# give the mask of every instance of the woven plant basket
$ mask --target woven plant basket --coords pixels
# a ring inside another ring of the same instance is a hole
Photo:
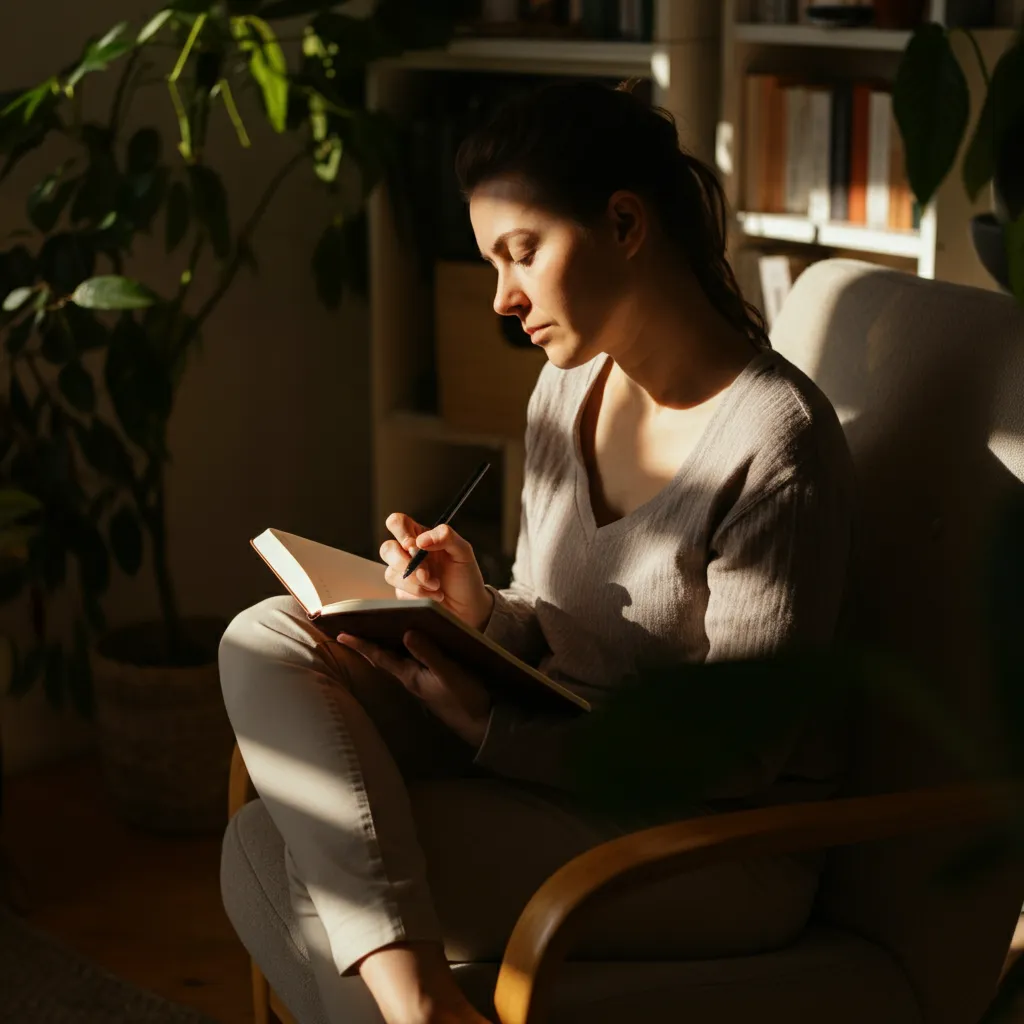
[[[181,668],[146,664],[146,652],[156,650],[163,627],[155,622],[136,625],[109,634],[97,646],[92,656],[97,728],[106,784],[119,815],[134,825],[165,833],[211,833],[223,830],[227,819],[227,787],[234,739],[222,699],[216,658],[219,639],[226,625],[221,619],[196,618],[183,621],[183,630],[198,650],[206,653],[201,663]]]

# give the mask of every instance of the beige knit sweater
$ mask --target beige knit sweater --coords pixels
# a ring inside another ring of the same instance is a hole
[[[757,354],[723,394],[699,442],[663,491],[625,517],[598,528],[591,508],[588,477],[581,455],[579,429],[583,405],[607,356],[566,372],[548,364],[541,374],[529,405],[521,527],[511,587],[495,593],[495,605],[486,634],[596,704],[653,660],[694,662],[751,657],[829,643],[833,639],[844,598],[854,493],[852,463],[843,433],[831,404],[810,379],[775,351]],[[504,776],[571,789],[565,758],[572,731],[586,727],[586,715],[530,715],[507,703],[495,706],[476,762]],[[814,795],[834,774],[837,760],[817,742],[770,752],[713,796],[747,798],[795,781],[800,796]]]

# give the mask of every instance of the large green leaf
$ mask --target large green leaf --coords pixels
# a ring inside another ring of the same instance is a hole
[[[173,11],[169,9],[164,9],[152,17],[143,27],[139,32],[136,39],[136,44],[140,45],[144,44],[154,37],[164,26],[173,15]]]
[[[133,48],[133,41],[124,37],[128,26],[128,22],[120,22],[98,40],[88,44],[77,66],[66,79],[66,87],[73,88],[86,74],[105,70],[109,64]]]
[[[110,543],[115,559],[122,571],[131,576],[135,575],[141,566],[143,549],[143,536],[137,517],[129,507],[123,505],[110,520]]]
[[[1006,140],[1007,135],[1024,115],[1024,44],[1018,43],[1002,54],[993,71],[983,107],[963,161],[963,180],[965,189],[973,201],[993,177],[997,156]]]
[[[340,303],[343,289],[345,268],[345,243],[343,226],[330,223],[321,235],[314,250],[312,258],[312,267],[318,297],[327,308],[336,309]]]
[[[175,181],[170,187],[167,203],[165,209],[165,248],[168,253],[173,252],[188,232],[190,218],[189,199],[188,189],[183,182]]]
[[[108,342],[108,331],[97,319],[93,312],[72,304],[68,304],[60,311],[68,325],[68,329],[77,351],[84,352],[105,347]]]
[[[160,301],[159,296],[146,286],[128,278],[110,275],[91,278],[77,287],[70,297],[71,301],[86,309],[113,310],[128,310],[144,308]]]
[[[42,275],[58,296],[67,295],[94,273],[96,257],[95,245],[90,232],[59,232],[48,237],[39,254],[39,268]]]
[[[62,177],[68,166],[67,162],[53,173],[42,179],[30,192],[26,204],[29,218],[35,227],[43,233],[49,233],[55,225],[77,186],[77,180],[62,181]]]
[[[227,259],[231,252],[231,241],[227,194],[220,176],[211,168],[201,165],[189,165],[188,170],[192,196],[192,208],[197,218],[206,230],[215,254],[221,260]]]
[[[14,289],[6,295],[3,301],[2,308],[4,312],[14,312],[21,308],[29,299],[35,290],[33,287],[22,287]]]
[[[272,28],[260,18],[251,15],[232,18],[232,29],[240,49],[249,55],[250,73],[261,89],[268,119],[275,131],[282,132],[286,130],[289,85],[286,60]]]
[[[75,344],[67,323],[60,315],[51,315],[46,318],[41,327],[42,342],[40,352],[43,358],[48,362],[54,365],[62,366],[76,356]]]
[[[123,316],[112,333],[105,368],[105,382],[120,423],[128,437],[152,454],[158,454],[173,401],[172,390],[168,372],[148,335],[131,316]]]
[[[144,127],[135,132],[129,142],[127,152],[127,165],[130,174],[139,175],[151,172],[159,162],[161,154],[161,139],[159,134],[154,128]]]
[[[92,377],[80,362],[76,360],[63,366],[58,377],[58,385],[62,394],[73,407],[84,414],[89,414],[94,411],[96,402],[95,388]]]
[[[935,24],[928,24],[915,31],[903,55],[893,87],[893,109],[904,143],[907,173],[914,195],[923,207],[928,204],[953,165],[967,126],[970,103],[967,81],[949,42],[945,29]]]
[[[119,435],[106,423],[96,417],[87,428],[76,422],[74,426],[75,435],[86,461],[99,473],[106,478],[128,483],[133,482],[134,474],[131,459]]]
[[[5,344],[5,348],[8,354],[15,355],[22,351],[31,336],[34,324],[32,318],[27,317],[19,323],[8,330]]]
[[[97,225],[104,221],[116,208],[116,199],[120,183],[120,175],[112,155],[104,147],[97,147],[91,154],[90,164],[71,205],[70,218],[73,225],[85,220]]]

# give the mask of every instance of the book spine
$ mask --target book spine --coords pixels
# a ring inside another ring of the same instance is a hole
[[[866,85],[858,83],[853,88],[852,121],[850,148],[851,153],[850,164],[849,206],[848,219],[853,224],[867,224],[867,181],[868,177],[870,90]]]
[[[761,135],[763,128],[761,101],[761,85],[760,76],[748,75],[745,80],[744,101],[743,170],[743,205],[747,211],[760,211],[762,179],[764,169],[761,160]]]
[[[821,224],[827,222],[831,217],[830,173],[832,98],[830,92],[824,89],[811,90],[809,127],[810,171],[808,206],[808,216],[814,223]]]
[[[875,91],[870,94],[868,163],[866,205],[866,222],[870,227],[884,229],[888,228],[890,187],[890,148],[891,126],[893,121],[891,95],[883,91]]]
[[[787,149],[785,163],[784,207],[787,213],[800,214],[807,212],[802,187],[806,156],[805,152],[804,107],[807,95],[806,89],[797,86],[783,89],[786,114],[786,129]]]
[[[766,109],[765,126],[762,142],[763,165],[766,171],[766,192],[764,205],[760,208],[768,212],[780,213],[785,211],[785,174],[787,146],[785,92],[776,76],[764,76],[765,90],[763,96]]]
[[[832,99],[830,174],[830,219],[837,221],[846,221],[849,216],[850,158],[850,146],[852,115],[852,87],[847,83],[839,83],[832,92]]]

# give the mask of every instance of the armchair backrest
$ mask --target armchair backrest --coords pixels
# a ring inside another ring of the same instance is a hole
[[[989,753],[1000,749],[1000,722],[993,703],[991,652],[984,606],[986,547],[993,537],[996,516],[1024,492],[1024,311],[1008,296],[919,278],[859,261],[832,259],[812,265],[797,281],[772,331],[773,346],[811,377],[831,400],[843,424],[858,472],[861,508],[851,582],[859,638],[872,647],[891,652],[916,669],[929,691],[946,705],[954,723]],[[830,855],[819,900],[819,914],[883,944],[901,964],[915,989],[927,1024],[975,1024],[992,995],[1024,897],[1024,868],[1018,865],[991,867],[966,885],[953,885],[939,874],[974,836],[959,832],[837,850]],[[847,788],[851,794],[871,794],[965,780],[967,768],[906,715],[866,698],[859,702]]]

